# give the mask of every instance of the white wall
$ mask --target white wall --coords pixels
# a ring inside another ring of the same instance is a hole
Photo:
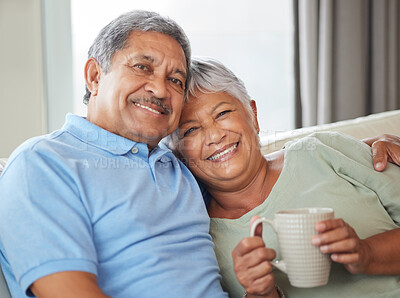
[[[58,128],[63,124],[66,112],[73,112],[72,85],[72,60],[70,24],[70,0],[0,0],[0,157],[8,157],[15,148],[28,138],[43,134]]]
[[[43,6],[43,31],[44,41],[46,90],[47,106],[47,128],[49,132],[61,128],[65,121],[65,116],[68,112],[72,113],[74,101],[73,98],[73,68],[71,22],[71,5],[70,0],[42,0]]]
[[[28,138],[46,132],[45,101],[42,38],[41,2],[37,0],[0,0],[0,108],[0,157],[6,157],[22,142]]]

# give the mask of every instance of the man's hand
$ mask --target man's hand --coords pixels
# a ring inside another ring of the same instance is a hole
[[[276,292],[274,277],[272,273],[272,266],[270,262],[277,256],[273,249],[266,248],[264,242],[261,237],[262,233],[261,225],[256,231],[256,236],[244,238],[235,248],[232,253],[235,274],[239,282],[245,289],[247,293],[247,297],[278,297],[277,290]]]
[[[44,276],[33,283],[30,288],[33,294],[39,298],[68,298],[72,297],[87,298],[110,298],[103,293],[97,284],[97,279],[95,275],[86,272],[76,271],[65,271]]]
[[[388,161],[396,164],[400,167],[400,137],[395,136],[393,135],[386,134],[382,135],[371,138],[362,140],[371,147],[374,167],[378,171],[383,171],[386,167]]]

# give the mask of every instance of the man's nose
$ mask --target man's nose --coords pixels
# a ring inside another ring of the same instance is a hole
[[[145,86],[145,90],[148,92],[152,93],[155,97],[162,99],[164,99],[168,97],[169,96],[169,92],[167,88],[167,82],[165,78],[159,77],[158,76],[150,79],[148,81]]]

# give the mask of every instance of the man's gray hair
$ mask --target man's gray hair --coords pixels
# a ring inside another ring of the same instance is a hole
[[[191,72],[192,77],[188,86],[188,97],[192,97],[196,98],[198,96],[198,92],[209,94],[221,92],[224,92],[239,100],[243,105],[250,117],[255,118],[250,102],[252,101],[242,80],[237,77],[233,72],[216,59],[205,57],[192,57]],[[178,140],[178,128],[169,136],[162,141],[179,157],[176,147]]]
[[[151,32],[156,32],[171,36],[180,44],[184,53],[187,66],[187,73],[185,95],[187,91],[187,86],[190,80],[190,74],[191,54],[190,43],[183,29],[174,21],[168,17],[164,17],[157,13],[148,11],[139,10],[135,10],[121,15],[115,19],[102,29],[91,46],[88,52],[88,59],[95,58],[98,63],[106,74],[110,69],[112,59],[114,54],[125,47],[128,37],[132,31]],[[86,86],[86,93],[83,100],[84,104],[88,104],[91,93]]]

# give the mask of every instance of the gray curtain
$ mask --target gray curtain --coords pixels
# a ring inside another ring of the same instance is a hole
[[[343,120],[378,112],[400,109],[400,0],[294,0],[295,40],[296,110],[296,126],[300,127],[326,123]]]

